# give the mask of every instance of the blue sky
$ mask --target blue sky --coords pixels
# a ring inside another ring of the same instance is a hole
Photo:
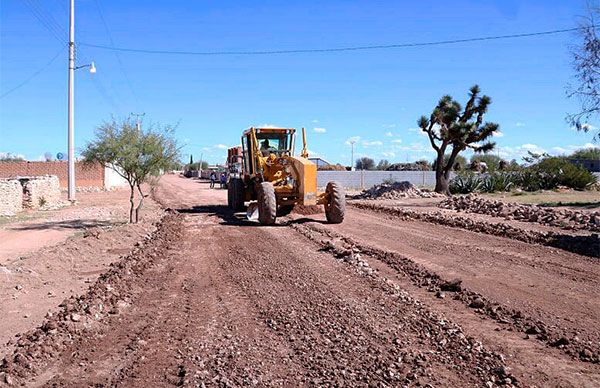
[[[214,162],[224,162],[227,147],[238,143],[242,129],[255,125],[275,125],[308,129],[309,150],[331,162],[350,163],[349,139],[356,138],[355,155],[400,162],[433,157],[427,139],[415,130],[417,117],[429,113],[443,93],[465,101],[469,87],[476,83],[493,99],[487,119],[500,123],[502,136],[496,138],[501,156],[518,159],[529,150],[561,154],[592,143],[592,134],[577,133],[565,121],[566,113],[576,111],[576,102],[566,98],[565,86],[573,80],[568,46],[578,42],[575,33],[440,46],[329,53],[312,53],[263,56],[174,56],[110,51],[83,45],[87,43],[114,46],[159,50],[218,51],[318,48],[420,42],[573,28],[583,13],[583,1],[518,0],[476,0],[438,1],[190,1],[76,0],[76,37],[79,65],[95,61],[98,72],[91,76],[84,68],[76,72],[76,149],[81,149],[93,136],[95,126],[112,116],[123,117],[132,112],[145,112],[144,122],[178,124],[176,135],[185,146],[182,153]],[[0,96],[44,67],[43,71],[23,86],[0,100],[0,152],[11,152],[35,161],[46,152],[66,152],[67,64],[66,38],[68,0],[2,0],[0,7]],[[44,68],[55,55],[57,59]]]

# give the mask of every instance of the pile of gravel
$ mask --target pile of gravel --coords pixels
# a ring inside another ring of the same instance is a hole
[[[413,198],[432,198],[440,196],[438,193],[420,190],[418,187],[407,181],[400,182],[395,182],[391,184],[385,184],[376,185],[364,191],[356,197],[360,199],[390,199]]]
[[[484,214],[509,220],[515,220],[531,222],[535,222],[544,225],[559,227],[572,230],[581,230],[600,231],[600,211],[590,212],[582,212],[565,209],[557,209],[525,204],[510,203],[494,200],[490,200],[474,195],[470,194],[465,196],[459,196],[449,197],[443,201],[438,206],[442,208],[473,213]]]

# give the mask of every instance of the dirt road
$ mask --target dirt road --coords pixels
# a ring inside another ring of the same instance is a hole
[[[598,263],[591,259],[550,248],[416,221],[402,221],[366,211],[349,208],[347,221],[337,227],[323,224],[324,215],[304,216],[294,215],[272,227],[257,227],[230,214],[225,207],[226,191],[208,189],[207,184],[172,176],[164,176],[156,197],[172,210],[153,235],[98,280],[83,297],[64,301],[62,310],[46,318],[42,326],[22,337],[16,352],[0,368],[5,383],[38,386],[238,386],[242,385],[385,386],[600,386],[599,345]],[[444,281],[460,277],[462,285]]]

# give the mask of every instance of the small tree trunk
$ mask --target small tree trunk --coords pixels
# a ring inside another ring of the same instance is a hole
[[[139,214],[143,204],[144,196],[140,185],[138,184],[137,183],[137,187],[139,194],[139,201],[138,205],[135,210],[135,223],[138,223],[139,221]]]
[[[438,153],[436,164],[435,174],[436,178],[436,183],[434,191],[442,194],[449,195],[449,185],[447,177],[444,173],[444,155],[445,147],[443,147]]]
[[[134,199],[134,185],[130,183],[130,204],[129,219],[129,223],[133,223],[134,221],[134,210],[135,206]]]
[[[436,168],[436,181],[435,192],[447,195],[450,195],[449,186],[449,181],[447,176],[442,172],[444,171],[438,171]]]

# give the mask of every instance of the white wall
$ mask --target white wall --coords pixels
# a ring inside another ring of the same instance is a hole
[[[117,188],[122,187],[127,187],[128,185],[127,180],[119,175],[116,171],[109,167],[105,167],[104,182],[104,188],[108,190],[109,189]]]

